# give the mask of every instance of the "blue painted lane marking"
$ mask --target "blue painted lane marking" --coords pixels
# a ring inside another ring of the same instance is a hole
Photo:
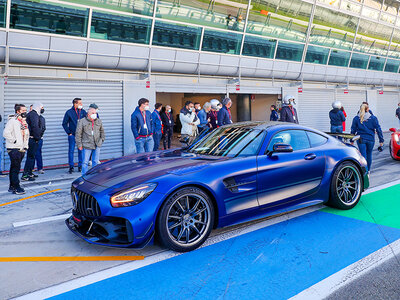
[[[377,250],[400,238],[400,230],[323,212],[319,211],[280,223],[151,265],[92,284],[54,297],[56,299],[136,299],[205,299],[223,297],[230,299],[242,298],[285,299],[295,295],[303,290]]]

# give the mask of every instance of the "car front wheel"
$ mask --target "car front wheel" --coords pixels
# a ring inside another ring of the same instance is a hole
[[[167,199],[161,208],[158,219],[157,226],[157,234],[158,238],[164,246],[175,251],[182,252],[192,251],[202,245],[209,235],[213,226],[214,220],[214,210],[213,205],[208,195],[202,189],[195,187],[186,187],[177,191]]]
[[[359,170],[353,163],[349,162],[345,162],[340,164],[332,176],[330,198],[327,205],[337,208],[345,210],[350,209],[357,205],[359,201],[361,196],[362,186],[362,182],[361,175]]]

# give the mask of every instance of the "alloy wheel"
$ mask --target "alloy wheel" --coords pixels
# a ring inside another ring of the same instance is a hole
[[[358,199],[361,192],[361,182],[359,172],[352,166],[344,166],[340,171],[337,177],[336,184],[337,195],[339,199],[343,204],[348,205],[352,205]]]

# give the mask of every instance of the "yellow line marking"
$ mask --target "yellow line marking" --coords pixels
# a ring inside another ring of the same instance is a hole
[[[31,196],[16,200],[9,202],[1,204],[0,203],[0,207],[3,206],[15,203],[26,200],[37,197],[43,195],[51,193],[62,190],[60,189],[56,189],[54,190],[38,194]]]
[[[54,257],[0,257],[0,262],[16,262],[51,261],[124,261],[143,260],[145,256],[93,256],[63,257],[59,257]]]

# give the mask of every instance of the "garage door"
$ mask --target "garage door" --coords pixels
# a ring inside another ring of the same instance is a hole
[[[390,127],[399,128],[399,121],[395,116],[395,112],[399,102],[399,93],[393,92],[387,92],[385,91],[383,95],[377,94],[377,110],[376,114],[380,123],[381,127],[383,131],[388,131]]]
[[[68,146],[67,137],[63,129],[62,124],[63,117],[66,110],[72,107],[72,102],[73,98],[78,97],[82,98],[86,110],[91,103],[95,103],[100,107],[99,116],[103,123],[105,129],[106,139],[102,147],[101,152],[100,159],[108,159],[118,157],[122,155],[123,140],[123,120],[122,97],[122,82],[76,81],[18,79],[10,79],[4,87],[4,112],[6,116],[13,113],[13,108],[15,103],[22,103],[29,107],[33,102],[38,101],[42,102],[45,108],[46,125],[47,129],[44,137],[43,152],[44,166],[64,165],[68,163]],[[8,155],[5,155],[5,169],[9,169]]]
[[[362,102],[366,101],[366,91],[348,90],[348,94],[344,94],[342,90],[337,90],[336,99],[340,101],[341,101],[347,115],[346,122],[345,132],[346,132],[350,133],[351,129],[352,120],[357,114],[362,103]]]
[[[323,131],[330,131],[329,111],[332,109],[331,105],[334,100],[334,89],[319,89],[307,90],[303,89],[303,92],[298,94],[299,95],[298,112],[299,124]]]

